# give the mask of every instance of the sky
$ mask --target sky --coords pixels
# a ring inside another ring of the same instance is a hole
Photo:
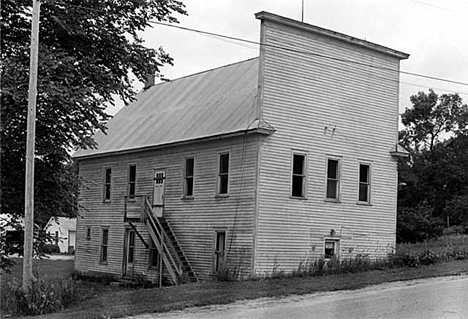
[[[468,0],[304,0],[304,22],[366,40],[410,54],[409,59],[401,61],[401,70],[433,77],[468,83],[468,18]],[[156,48],[162,46],[174,59],[174,66],[164,66],[162,72],[166,78],[173,79],[251,58],[259,55],[259,46],[205,35],[194,32],[159,25],[155,25],[142,33],[146,46]],[[260,21],[254,18],[254,13],[265,11],[301,21],[302,0],[184,0],[188,16],[176,16],[183,27],[259,42]],[[465,102],[468,103],[468,86],[400,74],[400,112],[411,106],[409,96],[432,88],[438,93],[459,93]],[[108,110],[112,114],[118,111],[122,104]],[[142,88],[142,83],[136,83],[135,88]]]

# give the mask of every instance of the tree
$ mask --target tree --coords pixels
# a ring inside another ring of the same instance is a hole
[[[36,223],[43,225],[50,216],[73,216],[77,214],[77,197],[79,186],[77,170],[70,156],[74,149],[96,147],[91,135],[97,130],[106,131],[106,123],[110,117],[105,111],[106,107],[114,104],[114,96],[119,97],[126,105],[133,100],[135,95],[131,78],[131,72],[141,81],[145,80],[149,72],[161,77],[160,67],[174,61],[161,47],[157,50],[145,47],[139,33],[149,26],[152,20],[178,23],[175,14],[187,14],[181,1],[173,0],[44,0],[41,6],[38,82],[35,175],[35,209]],[[32,1],[26,0],[3,0],[1,14],[1,34],[0,73],[2,81],[0,101],[1,105],[1,212],[19,216],[23,215],[25,156],[31,10]]]
[[[468,105],[462,104],[462,100],[458,94],[444,94],[439,96],[430,88],[429,93],[419,92],[409,98],[414,107],[405,110],[401,117],[405,129],[399,133],[404,145],[411,148],[416,152],[424,150],[432,151],[437,144],[447,139],[451,135],[457,137],[461,135],[465,135],[468,131]]]
[[[427,93],[421,92],[410,97],[413,107],[402,113],[402,121],[405,126],[404,130],[400,131],[400,142],[411,152],[410,160],[399,162],[399,179],[407,185],[399,191],[398,203],[400,219],[419,214],[420,219],[436,223],[441,222],[448,216],[453,215],[453,220],[455,224],[463,222],[459,217],[464,208],[468,210],[468,206],[462,207],[468,202],[463,200],[468,193],[468,107],[457,94],[445,94],[438,96],[432,89]],[[439,220],[433,220],[421,215],[422,210],[417,207],[431,206],[431,217]],[[417,238],[424,238],[418,234]],[[449,203],[450,208],[446,209]]]

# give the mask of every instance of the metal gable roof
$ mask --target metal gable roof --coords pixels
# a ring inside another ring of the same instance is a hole
[[[248,130],[257,117],[257,108],[256,103],[258,80],[258,57],[156,85],[139,93],[135,102],[123,108],[109,121],[106,135],[100,131],[95,134],[94,138],[98,145],[97,149],[78,150],[74,155],[75,158],[103,155],[110,153],[142,149],[215,136]]]

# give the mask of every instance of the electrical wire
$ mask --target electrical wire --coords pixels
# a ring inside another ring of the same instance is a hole
[[[158,21],[150,20],[149,23],[188,31],[206,35],[216,38],[228,39],[228,40],[246,43],[274,48],[300,54],[314,56],[330,60],[353,64],[396,73],[432,80],[444,82],[464,86],[468,86],[468,82],[464,82],[417,73],[389,68],[347,59],[333,57],[308,51],[294,49],[281,46],[263,43],[257,41],[249,40],[237,37],[229,36],[217,33],[199,30],[178,25],[165,23]],[[66,3],[49,0],[44,3],[49,3],[69,6],[100,13],[106,13],[105,11]],[[415,1],[422,4],[428,4],[421,1]]]

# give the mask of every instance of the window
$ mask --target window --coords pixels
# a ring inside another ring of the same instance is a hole
[[[87,226],[86,237],[87,240],[90,240],[91,238],[91,226]]]
[[[228,193],[229,171],[229,153],[224,153],[226,154],[220,154],[219,157],[219,164],[218,185],[218,194],[223,195],[229,194]]]
[[[130,165],[128,169],[128,195],[129,197],[133,197],[135,196],[136,182],[136,165]]]
[[[107,228],[102,228],[101,248],[100,258],[100,262],[102,263],[106,263],[107,262],[108,250],[108,243],[109,229]]]
[[[370,179],[370,165],[366,164],[360,164],[359,169],[359,181],[358,198],[358,202],[365,203],[370,203],[371,182]]]
[[[55,245],[58,245],[59,243],[59,232],[57,231],[55,231],[55,237],[54,242],[55,240]]]
[[[216,231],[215,234],[215,239],[214,266],[214,270],[215,272],[221,269],[222,266],[225,260],[225,256],[226,236],[226,231]]]
[[[339,160],[335,159],[328,159],[327,166],[327,177],[326,198],[328,199],[339,200],[340,178],[339,169],[340,165]]]
[[[128,251],[127,262],[128,264],[132,264],[134,262],[135,248],[135,231],[130,230],[128,233]]]
[[[105,167],[104,182],[104,189],[103,193],[104,201],[109,201],[111,198],[111,177],[112,171],[110,167],[106,168]]]
[[[194,181],[194,158],[187,158],[185,164],[185,171],[184,192],[184,196],[188,197],[192,197],[193,195]]]
[[[296,197],[305,198],[306,189],[305,184],[306,186],[306,156],[299,154],[293,154],[292,173],[292,179],[291,196]]]
[[[150,244],[148,260],[149,267],[158,267],[159,263],[159,256],[158,249],[152,239],[150,243]]]
[[[338,257],[339,253],[339,240],[333,239],[325,239],[324,254],[324,258],[327,259],[334,257]]]

